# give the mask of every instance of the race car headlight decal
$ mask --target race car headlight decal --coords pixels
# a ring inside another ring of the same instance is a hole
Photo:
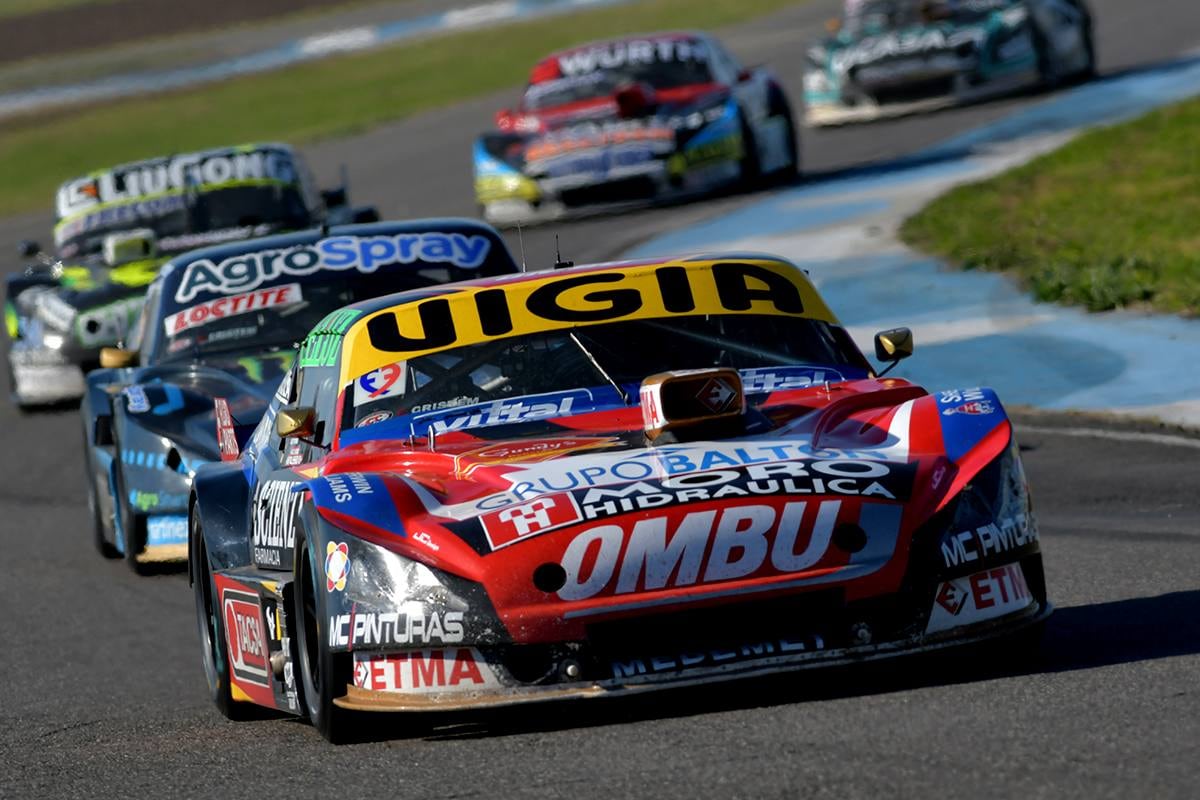
[[[350,554],[351,564],[345,587],[346,601],[374,608],[392,608],[413,603],[453,611],[466,611],[469,604],[449,589],[434,570],[419,562],[372,543],[357,539]]]

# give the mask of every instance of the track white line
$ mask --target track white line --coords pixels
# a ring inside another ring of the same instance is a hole
[[[1060,428],[1031,425],[1023,425],[1016,423],[1018,433],[1025,432],[1083,438],[1094,438],[1182,447],[1200,450],[1200,439],[1174,435],[1129,431],[1116,431],[1097,428],[1074,427],[1070,428]]]

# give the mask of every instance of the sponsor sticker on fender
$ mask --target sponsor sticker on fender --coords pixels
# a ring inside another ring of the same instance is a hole
[[[235,678],[240,681],[266,687],[270,686],[269,677],[270,673],[266,640],[264,634],[258,596],[251,592],[225,588],[221,592],[223,615],[231,668]]]
[[[442,649],[426,649],[386,655],[355,653],[354,685],[359,688],[373,691],[406,692],[426,694],[497,688],[501,685],[492,669],[475,648],[446,648]]]
[[[523,504],[508,507],[482,515],[480,520],[492,549],[496,550],[528,537],[581,521],[583,517],[575,498],[568,492],[538,498]]]
[[[284,307],[302,302],[303,298],[300,284],[293,283],[221,298],[196,305],[166,317],[163,324],[168,336],[173,336],[190,329],[199,327],[227,318],[265,309]]]
[[[1034,600],[1019,564],[1011,564],[939,584],[925,634],[934,633],[998,618],[1024,609],[1033,604]]]

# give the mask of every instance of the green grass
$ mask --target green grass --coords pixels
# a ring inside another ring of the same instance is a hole
[[[0,18],[23,16],[53,9],[103,3],[114,2],[114,0],[0,0]]]
[[[666,28],[714,28],[762,15],[798,2],[793,0],[648,0],[640,3],[450,35],[379,51],[336,58],[178,93],[152,96],[93,107],[5,121],[0,133],[0,215],[47,208],[58,182],[107,165],[169,152],[254,140],[275,139],[298,143],[359,132],[377,124],[522,83],[534,61],[551,50],[603,36]]]
[[[1200,313],[1200,99],[1158,110],[1132,122],[1090,132],[1055,152],[983,183],[959,187],[935,201],[905,223],[900,234],[908,243],[973,269],[1004,271],[1017,275],[1039,300],[1081,305],[1094,312],[1130,306],[1193,315]]]

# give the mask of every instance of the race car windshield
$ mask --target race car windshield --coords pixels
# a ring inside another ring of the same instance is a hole
[[[865,375],[866,364],[843,330],[817,320],[771,315],[710,315],[657,320],[626,321],[496,340],[411,359],[360,377],[346,394],[342,430],[379,419],[593,387],[608,389],[608,375],[625,390],[612,393],[614,405],[622,405],[621,395],[637,396],[637,386],[649,375],[670,370],[727,367],[743,370],[768,367],[818,366]]]
[[[533,111],[612,96],[620,88],[634,84],[642,84],[658,90],[708,83],[714,80],[707,60],[692,58],[677,58],[669,60],[656,60],[651,63],[625,63],[612,67],[600,67],[584,72],[534,83],[527,88],[522,103],[524,110]]]
[[[78,258],[101,252],[106,235],[137,228],[149,228],[156,233],[159,253],[167,255],[210,244],[264,235],[280,229],[301,229],[311,224],[310,215],[298,187],[280,184],[257,186],[241,186],[166,196],[156,201],[154,216],[133,216],[134,204],[123,208],[119,206],[63,223],[58,249],[61,257]]]
[[[968,22],[1012,4],[1012,0],[867,0],[848,7],[845,17],[845,31],[853,35],[866,34],[946,19],[952,19],[958,22]]]

